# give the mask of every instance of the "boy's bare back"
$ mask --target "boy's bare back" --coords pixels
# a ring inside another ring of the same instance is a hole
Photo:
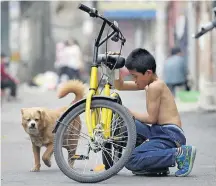
[[[160,125],[167,124],[175,124],[181,127],[181,122],[180,118],[175,101],[173,96],[166,84],[162,81],[162,80],[158,79],[157,80],[151,83],[146,89],[146,103],[147,111],[150,115],[151,109],[151,105],[153,105],[156,100],[150,99],[155,96],[150,94],[158,94],[159,97],[158,98],[159,101],[158,108],[156,108],[155,107],[155,111],[158,109],[157,120],[157,124],[162,124]]]
[[[146,94],[146,102],[147,114],[145,113],[139,113],[139,114],[132,111],[130,112],[143,122],[146,122],[150,124],[161,124],[159,125],[168,124],[174,124],[180,127],[181,127],[181,121],[177,108],[174,98],[172,94],[166,84],[161,80],[157,78],[157,80],[156,80],[151,83],[145,88]],[[136,84],[134,81],[123,81],[121,77],[120,79],[115,81],[115,87],[119,90],[141,90]],[[146,121],[145,117],[146,118],[150,118],[150,122]],[[141,119],[144,118],[143,120]]]

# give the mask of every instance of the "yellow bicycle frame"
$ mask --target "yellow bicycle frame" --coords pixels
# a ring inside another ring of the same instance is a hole
[[[98,85],[98,67],[93,67],[95,66],[91,67],[90,84],[90,90],[87,96],[86,103],[86,109],[85,107],[86,115],[86,121],[88,132],[90,137],[93,138],[93,131],[96,126],[96,113],[94,110],[91,114],[91,104],[92,96],[96,94],[96,90]]]
[[[102,123],[106,124],[104,126],[104,136],[106,139],[110,137],[111,127],[112,117],[113,113],[111,109],[105,109],[105,113],[103,115],[103,109],[102,112],[102,118],[105,118],[105,121]],[[110,92],[110,86],[111,85],[107,84],[105,86],[105,95],[111,96],[111,97],[115,97],[118,96],[114,91],[111,95]],[[108,94],[109,92],[109,95]]]
[[[96,110],[91,111],[91,101],[93,96],[99,94],[97,90],[97,93],[96,90],[98,86],[98,67],[93,67],[95,66],[91,67],[90,84],[90,90],[87,96],[86,103],[85,112],[86,110],[86,121],[88,132],[90,137],[93,138],[94,136],[93,132],[95,128],[98,121]],[[112,114],[112,110],[104,108],[102,108],[102,114],[101,121],[103,124],[104,137],[106,138],[110,137],[111,126]],[[107,96],[115,97],[117,95],[114,93],[110,95],[110,86],[107,82],[105,85],[104,91],[104,95]]]

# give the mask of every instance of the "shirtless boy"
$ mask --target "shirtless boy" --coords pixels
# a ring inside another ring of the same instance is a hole
[[[193,146],[186,145],[186,139],[183,131],[181,127],[181,120],[172,94],[164,82],[157,77],[156,72],[156,65],[154,57],[145,49],[138,48],[132,51],[127,58],[125,66],[133,77],[133,81],[124,81],[120,74],[119,79],[115,81],[115,87],[119,90],[145,90],[146,94],[146,103],[147,111],[146,113],[130,111],[135,118],[135,121],[137,133],[137,139],[139,142],[126,166],[126,168],[130,170],[135,174],[149,174],[154,173],[169,174],[169,167],[173,167],[177,164],[178,169],[175,174],[175,176],[187,176],[192,170],[196,154],[196,148]]]

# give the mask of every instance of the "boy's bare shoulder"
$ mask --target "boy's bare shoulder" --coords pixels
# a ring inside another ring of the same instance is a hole
[[[157,80],[153,82],[147,87],[148,91],[150,91],[161,92],[163,89],[165,85],[165,83],[161,80],[157,79],[159,80]]]

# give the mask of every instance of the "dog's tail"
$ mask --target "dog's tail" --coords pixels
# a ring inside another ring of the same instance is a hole
[[[62,98],[69,94],[69,93],[73,93],[75,94],[75,98],[73,102],[75,102],[83,98],[85,93],[86,87],[86,85],[82,82],[78,80],[70,80],[68,81],[63,83],[59,85],[57,92],[57,94],[58,98]]]

